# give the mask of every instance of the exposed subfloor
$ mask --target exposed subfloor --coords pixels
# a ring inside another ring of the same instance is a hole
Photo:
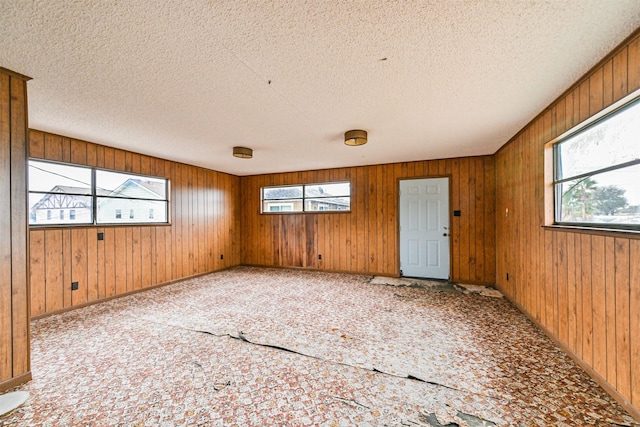
[[[442,289],[416,284],[404,286],[370,283],[371,277],[354,275],[239,267],[32,322],[32,382],[15,389],[29,392],[31,397],[22,407],[0,419],[1,426],[158,426],[191,425],[214,426],[276,425],[359,426],[465,426],[496,425],[533,426],[639,425],[574,363],[506,300],[454,288]]]

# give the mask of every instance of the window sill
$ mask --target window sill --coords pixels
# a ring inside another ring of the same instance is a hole
[[[49,230],[76,229],[86,229],[109,228],[138,227],[154,227],[171,226],[171,223],[128,223],[126,224],[71,224],[67,225],[63,224],[51,225],[36,225],[32,224],[28,225],[29,230]]]
[[[543,225],[544,230],[560,231],[583,234],[608,236],[619,237],[624,237],[636,239],[640,239],[640,231],[634,230],[619,229],[605,228],[587,227],[563,225],[554,224],[552,225]]]
[[[260,215],[298,215],[321,214],[347,214],[351,213],[351,210],[344,210],[340,211],[295,211],[273,212],[261,212]]]

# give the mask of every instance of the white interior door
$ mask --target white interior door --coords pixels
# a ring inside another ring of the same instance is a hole
[[[449,224],[449,178],[430,178],[428,179],[413,179],[400,181],[400,267],[402,276],[427,278],[448,279],[450,275]]]

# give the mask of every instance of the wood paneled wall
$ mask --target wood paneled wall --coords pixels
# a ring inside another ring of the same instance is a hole
[[[171,225],[134,226],[34,228],[30,230],[30,258],[31,316],[37,316],[123,294],[156,285],[240,264],[239,229],[239,178],[235,176],[42,132],[31,130],[29,134],[29,157],[163,177],[170,180],[170,207]],[[72,281],[80,282],[78,290],[71,291]],[[104,233],[104,240],[97,241],[98,232]]]
[[[0,68],[0,210],[2,214],[0,218],[0,392],[30,379],[29,298],[27,256],[28,251],[26,205],[27,104],[26,78],[4,69]]]
[[[451,210],[461,210],[461,217],[451,217],[452,275],[454,280],[467,283],[495,283],[495,173],[493,156],[412,162],[358,167],[241,177],[243,264],[267,266],[299,267],[333,271],[388,275],[399,275],[398,208],[398,179],[409,178],[451,176]],[[331,181],[350,181],[352,190],[351,213],[288,214],[260,214],[260,188],[264,186],[317,183]]]
[[[606,381],[618,399],[626,400],[628,408],[638,416],[640,405],[640,235],[620,232],[616,233],[578,232],[560,228],[545,228],[545,205],[554,202],[545,199],[545,143],[587,119],[640,87],[640,40],[636,37],[616,50],[583,79],[551,105],[496,154],[497,188],[497,286],[589,369]]]

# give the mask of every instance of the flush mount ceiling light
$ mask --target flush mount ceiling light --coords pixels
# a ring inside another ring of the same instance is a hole
[[[252,158],[252,154],[253,150],[249,148],[243,147],[233,147],[233,156],[236,157],[241,158],[248,159]]]
[[[363,130],[351,130],[346,132],[345,133],[345,144],[351,146],[358,146],[363,145],[367,143],[367,132]]]

